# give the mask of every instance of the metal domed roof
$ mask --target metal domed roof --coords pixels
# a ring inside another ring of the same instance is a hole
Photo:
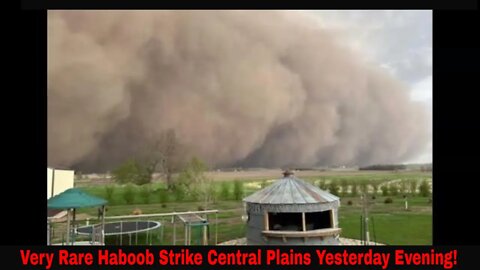
[[[243,201],[248,203],[263,204],[280,204],[284,205],[289,204],[319,204],[337,202],[339,201],[339,197],[333,195],[309,183],[297,178],[291,173],[284,173],[285,177],[276,181],[275,183],[243,199]]]

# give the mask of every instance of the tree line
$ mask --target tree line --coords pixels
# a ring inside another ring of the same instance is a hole
[[[208,169],[207,165],[199,158],[190,154],[188,147],[180,142],[177,137],[174,130],[168,130],[159,137],[153,144],[148,146],[145,150],[139,152],[136,156],[126,160],[117,167],[111,172],[113,180],[119,184],[132,184],[141,186],[145,186],[153,181],[154,174],[159,173],[166,184],[166,191],[176,194],[181,201],[182,196],[194,195],[202,200],[206,204],[212,200],[212,194],[214,194],[212,180],[206,177],[205,173]]]

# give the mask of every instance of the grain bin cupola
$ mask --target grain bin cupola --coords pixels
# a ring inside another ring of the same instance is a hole
[[[292,171],[284,171],[284,177],[278,180],[271,185],[245,198],[247,217],[247,245],[339,245],[338,239],[341,230],[338,226],[338,208],[340,204],[339,198],[313,185],[295,177]]]

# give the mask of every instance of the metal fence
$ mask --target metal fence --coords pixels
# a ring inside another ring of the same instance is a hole
[[[103,236],[106,244],[125,245],[178,245],[201,244],[218,245],[218,210],[206,210],[202,211],[195,211],[133,215],[113,216],[105,216],[105,224],[109,224],[112,233],[105,232]],[[76,219],[73,223],[69,233],[67,227],[66,220],[49,218],[47,220],[47,245],[63,245],[68,232],[74,241],[72,242],[82,245],[96,244],[94,230],[99,227],[100,219],[92,218]],[[181,217],[185,215],[195,215],[205,222],[206,229],[204,234],[202,234],[202,241],[192,241],[192,237],[196,237],[197,233],[192,236],[191,229],[199,224],[191,224]],[[148,224],[159,224],[159,226],[155,226],[139,228],[139,224]],[[79,233],[82,231],[88,231],[89,227],[92,233]]]

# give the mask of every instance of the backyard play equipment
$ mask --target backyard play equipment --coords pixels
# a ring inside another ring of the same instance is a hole
[[[73,228],[75,225],[75,215],[76,209],[94,207],[100,207],[100,216],[101,220],[100,225],[93,230],[91,235],[92,237],[90,243],[94,245],[104,245],[104,228],[105,224],[104,220],[105,216],[105,206],[108,202],[101,198],[90,195],[77,188],[70,188],[59,194],[50,198],[47,202],[47,207],[50,209],[61,209],[67,211],[67,231],[65,245],[75,245],[75,234]],[[46,221],[49,229],[48,232],[50,231],[50,222]],[[48,235],[48,243],[50,243],[50,235]]]
[[[146,244],[168,244],[164,241],[164,237],[169,237],[167,241],[176,246],[180,240],[182,245],[216,245],[218,237],[218,214],[219,210],[202,210],[200,211],[191,211],[147,214],[114,216],[106,216],[102,214],[101,222],[97,224],[90,224],[90,218],[78,219],[77,225],[82,222],[82,226],[70,230],[70,239],[77,238],[75,242],[67,242],[72,245],[85,245],[108,244],[112,240],[112,236],[117,238],[116,244],[124,245],[133,244],[143,244],[146,237]],[[64,221],[57,219],[48,219],[49,224],[54,224],[58,228],[63,228],[62,224]],[[87,236],[94,238],[97,235],[102,235],[101,239],[94,241],[77,241],[82,240]],[[210,225],[215,225],[212,228],[212,234],[210,239]],[[62,244],[65,244],[64,238],[62,236]],[[183,225],[179,230],[179,224]],[[105,242],[107,236],[109,241]],[[71,223],[68,219],[66,223]],[[185,238],[181,236],[185,233]],[[147,237],[139,234],[142,233]],[[153,231],[157,229],[157,233]]]
[[[105,223],[104,225],[104,236],[119,236],[116,238],[120,240],[118,242],[121,246],[123,243],[123,235],[128,235],[129,240],[128,244],[131,245],[132,243],[132,235],[135,235],[134,242],[136,246],[138,243],[138,233],[146,233],[146,244],[152,244],[153,233],[149,232],[161,228],[161,234],[160,239],[164,238],[163,237],[163,228],[160,222],[155,221],[141,220],[138,221],[121,221]],[[76,229],[76,235],[86,235],[90,236],[94,234],[95,230],[101,226],[101,224],[94,224],[96,225],[91,225],[80,227]]]
[[[175,223],[175,218],[178,218],[184,225],[184,232],[185,236],[184,237],[185,245],[208,245],[209,233],[209,225],[208,221],[197,214],[193,213],[189,213],[185,214],[178,214],[173,216],[173,223]],[[175,238],[175,232],[174,235]]]

